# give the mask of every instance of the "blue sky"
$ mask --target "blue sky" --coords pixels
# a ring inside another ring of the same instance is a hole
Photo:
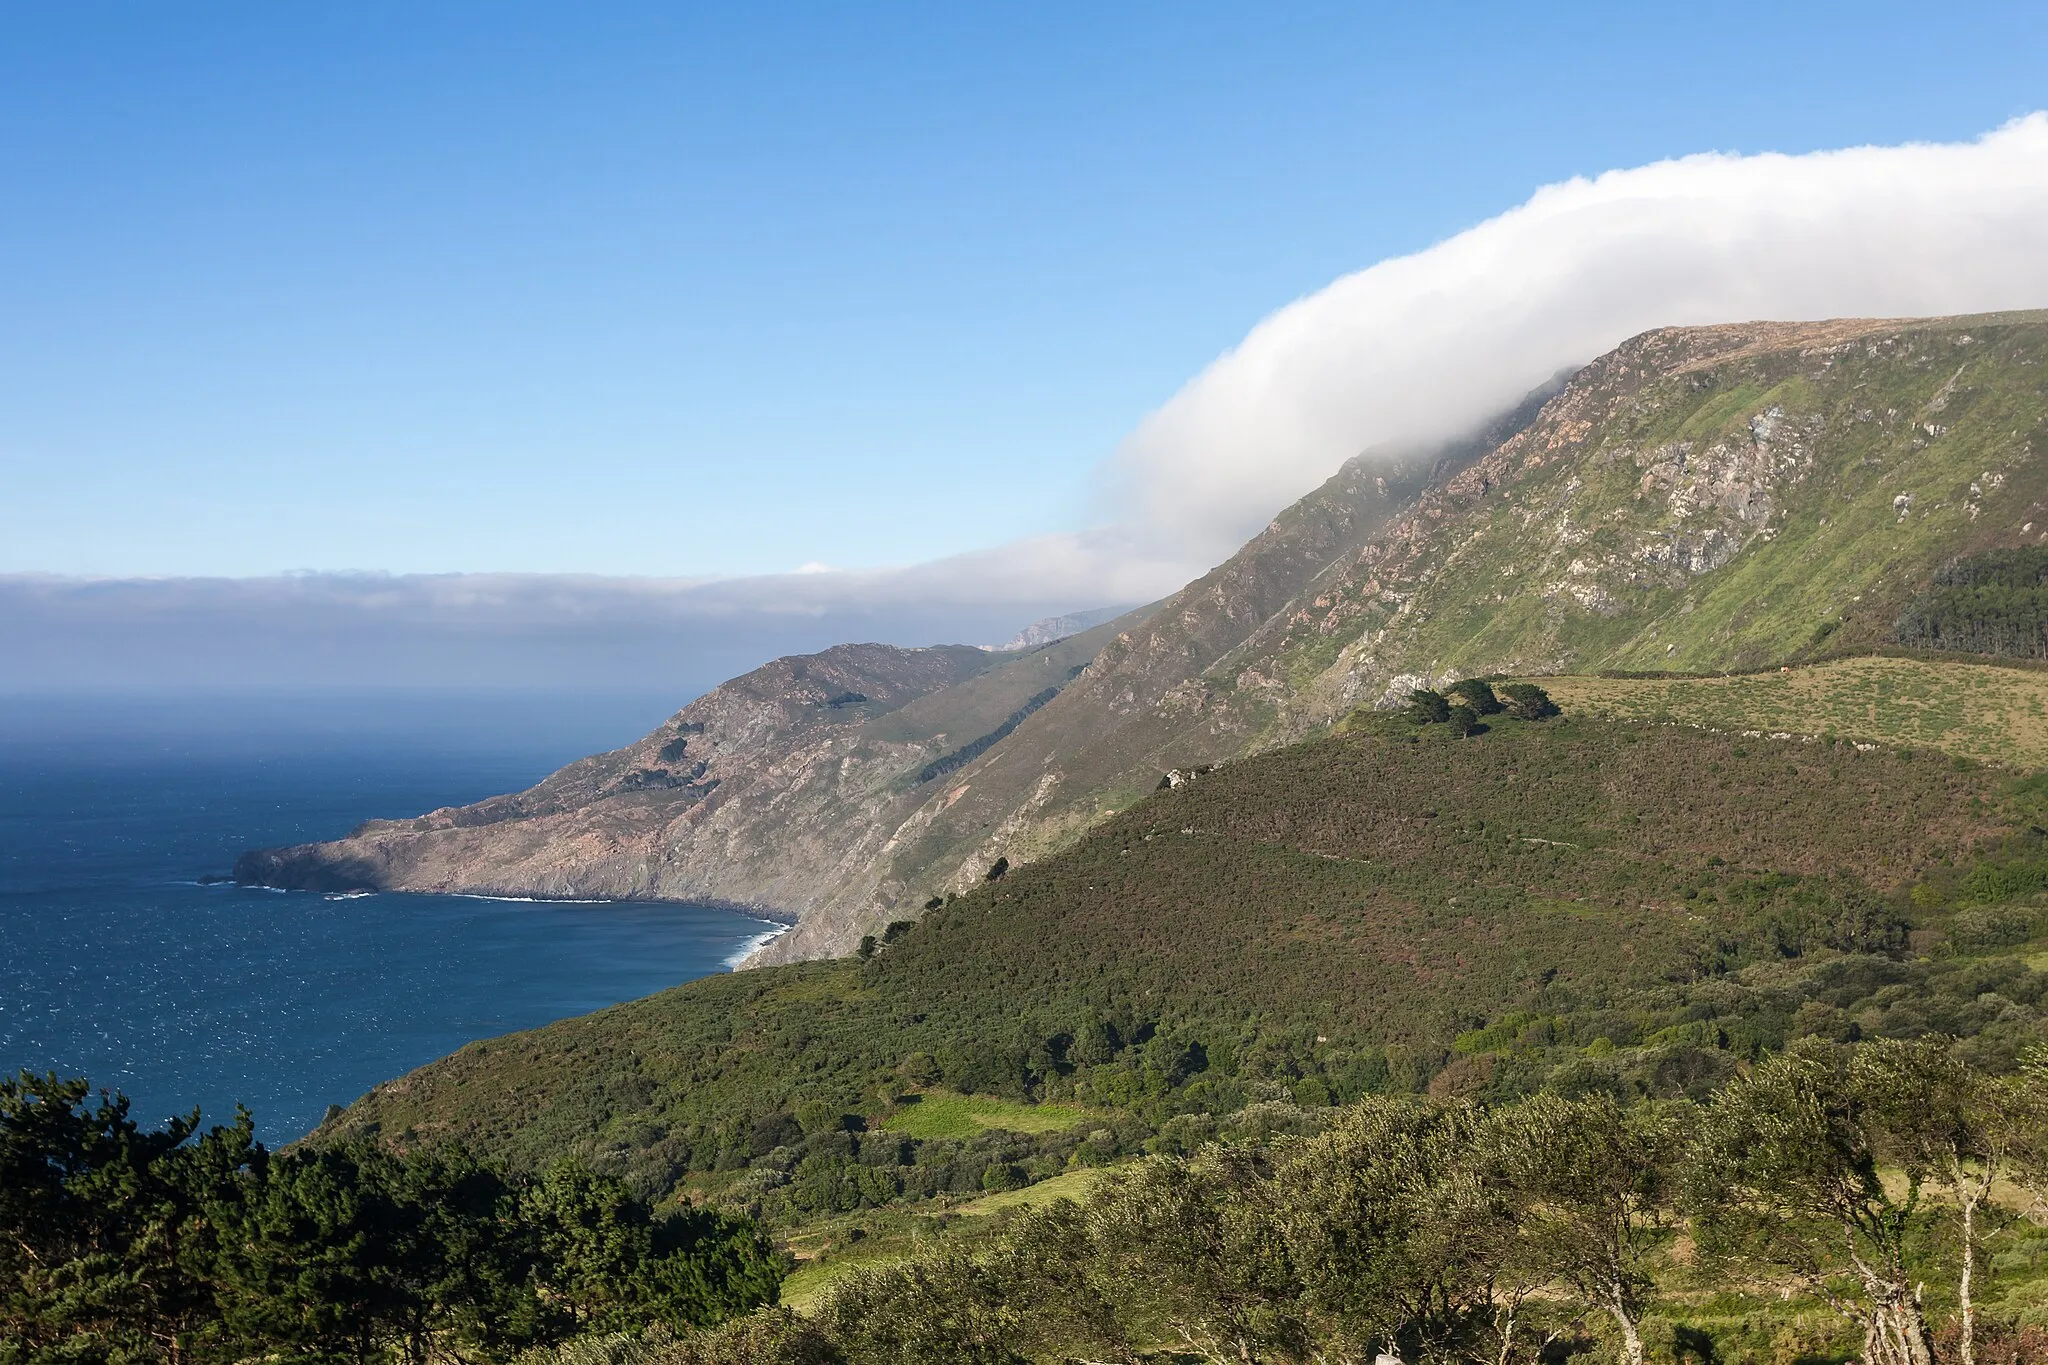
[[[244,575],[299,569],[496,570],[687,575],[915,561],[1100,520],[1099,466],[1140,421],[1266,314],[1342,274],[1448,237],[1560,179],[1702,150],[1781,151],[1971,137],[2048,103],[2048,16],[2039,5],[1913,6],[980,6],[77,5],[0,9],[0,572]]]

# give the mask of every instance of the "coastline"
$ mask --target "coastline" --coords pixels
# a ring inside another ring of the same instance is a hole
[[[444,895],[464,899],[515,904],[586,905],[686,905],[729,912],[769,927],[749,938],[722,961],[725,971],[737,971],[752,956],[796,927],[799,917],[789,912],[763,909],[730,901],[657,898],[562,897],[464,892],[419,892],[365,889],[345,892],[319,892],[324,899],[346,899],[375,895]],[[286,890],[249,883],[238,883],[243,886],[272,891]]]
[[[772,927],[750,939],[725,960],[725,966],[728,971],[737,971],[753,955],[794,928],[794,921],[786,923],[779,920],[771,920],[759,915],[750,915],[761,922]]]

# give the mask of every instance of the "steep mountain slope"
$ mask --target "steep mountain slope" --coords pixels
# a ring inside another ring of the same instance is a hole
[[[1467,440],[1418,455],[1371,453],[1353,459],[1320,488],[1290,507],[1225,563],[1169,598],[1107,643],[1075,684],[947,783],[892,832],[872,903],[825,906],[759,955],[760,962],[792,961],[846,951],[862,934],[915,911],[932,894],[971,887],[999,857],[1022,862],[1061,846],[1102,816],[1150,792],[1167,767],[1193,766],[1242,751],[1246,734],[1228,718],[1213,727],[1187,689],[1220,659],[1239,649],[1329,571],[1388,531],[1427,488],[1483,455],[1536,416],[1548,391],[1538,394]]]
[[[245,854],[234,871],[241,881],[311,889],[384,888],[553,896],[648,897],[717,901],[779,913],[800,912],[840,895],[867,900],[865,875],[893,823],[890,813],[919,799],[921,770],[1000,727],[1070,680],[1113,628],[1107,626],[1020,654],[1002,654],[965,646],[919,649],[857,644],[774,661],[699,698],[637,744],[571,764],[529,790],[407,820],[371,821],[337,842]]]
[[[889,755],[867,748],[825,799],[767,796],[768,791],[810,792],[839,754],[802,725],[761,736],[747,762],[774,774],[760,799],[704,833],[683,819],[657,851],[651,815],[616,842],[605,822],[560,807],[490,835],[457,837],[414,821],[374,826],[344,843],[250,861],[251,878],[312,885],[335,875],[405,888],[463,884],[545,893],[704,895],[797,911],[802,922],[761,955],[770,962],[838,953],[941,893],[970,889],[999,857],[1018,864],[1042,857],[1151,790],[1165,770],[1226,762],[1314,732],[1360,705],[1390,702],[1418,682],[1471,674],[1737,668],[1858,651],[1886,641],[1902,609],[1957,555],[2048,541],[2048,313],[1915,321],[1861,320],[1664,329],[1631,340],[1471,442],[1426,455],[1359,457],[1219,567],[1140,620],[1127,618],[1084,635],[1092,660],[1073,684],[1027,714],[1014,687],[1009,711],[978,703],[984,681],[932,693],[927,708],[965,707],[983,737],[1018,722],[979,750],[958,741],[973,725],[912,727]],[[624,752],[637,765],[670,739],[667,730]],[[921,783],[938,747],[953,760]]]
[[[1585,368],[1530,428],[1429,494],[1398,532],[1365,550],[1292,618],[1238,682],[1295,722],[1377,698],[1397,674],[1742,668],[1885,642],[1901,609],[1946,559],[2048,538],[2048,314],[2030,313],[1906,323],[1867,321],[1683,329],[1646,334]]]
[[[1019,805],[1034,795],[1026,764],[1058,768],[1076,736],[1087,736],[1080,771],[1131,780],[1134,795],[1154,782],[1152,707],[1161,696],[1237,645],[1338,556],[1388,524],[1432,479],[1490,450],[1508,428],[1501,426],[1424,459],[1357,461],[1289,511],[1227,563],[1171,598],[1016,656],[971,649],[905,650],[867,644],[775,661],[702,697],[637,744],[569,766],[529,791],[407,820],[371,821],[339,841],[247,853],[234,868],[243,882],[304,889],[372,888],[554,896],[623,896],[717,901],[796,919],[796,929],[770,946],[766,961],[839,954],[889,921],[916,914],[935,878],[980,876],[959,861],[986,840],[973,818],[1011,787],[982,780],[975,803],[958,810],[961,770],[989,771],[988,753],[1025,753],[1002,771],[1020,784]],[[1037,840],[1038,849],[1085,825],[1087,816]],[[1505,421],[1523,423],[1537,411],[1535,399]],[[1080,707],[1062,705],[1077,687],[1093,698]],[[1174,618],[1164,631],[1149,625],[1163,611]],[[1052,726],[1034,723],[1058,707]],[[1137,722],[1119,734],[1117,717]]]

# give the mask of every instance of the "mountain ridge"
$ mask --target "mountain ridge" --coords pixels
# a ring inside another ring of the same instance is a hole
[[[1062,681],[1091,645],[1064,641],[1011,657],[964,645],[909,649],[885,645],[853,645],[773,661],[695,700],[639,742],[568,765],[528,790],[403,820],[369,821],[334,843],[250,852],[236,862],[237,880],[329,890],[380,887],[544,896],[689,899],[788,918],[803,896],[859,864],[863,840],[903,773],[938,755],[956,726],[973,734],[1000,724],[1035,687],[1056,676]],[[795,863],[787,846],[772,846],[753,835],[764,818],[787,817],[793,807],[814,836]],[[800,886],[791,880],[792,866],[823,869]],[[943,706],[920,705],[943,693]]]
[[[1005,643],[994,648],[1001,651],[1021,651],[1052,643],[1109,621],[1131,610],[1124,605],[1085,610],[1046,617],[1032,623]]]

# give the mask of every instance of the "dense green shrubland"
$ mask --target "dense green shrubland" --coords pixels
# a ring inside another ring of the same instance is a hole
[[[1716,1116],[1798,1059],[1937,1055],[1979,1085],[2002,1085],[2048,1036],[2048,784],[1933,754],[1562,718],[1524,719],[1506,706],[1475,731],[1362,714],[1337,735],[1224,767],[1135,805],[1063,852],[937,904],[861,958],[721,976],[534,1032],[480,1043],[365,1098],[292,1153],[239,1156],[232,1130],[168,1141],[162,1171],[211,1171],[242,1199],[280,1172],[346,1170],[380,1188],[462,1188],[484,1221],[450,1222],[493,1270],[429,1291],[372,1333],[387,1355],[425,1349],[410,1322],[433,1313],[431,1339],[480,1356],[575,1333],[577,1359],[1001,1360],[1074,1348],[1104,1359],[1165,1343],[1273,1357],[1390,1342],[1443,1353],[1567,1348],[1623,1336],[1620,1319],[1571,1309],[1567,1269],[1526,1260],[1533,1229],[1565,1213],[1490,1167],[1513,1124],[1585,1119],[1679,1124],[1692,1156],[1655,1158],[1653,1260],[1637,1331],[1665,1358],[1710,1328],[1725,1360],[1843,1359],[1845,1322],[1817,1304],[1853,1289],[1771,1251],[1771,1219],[1807,1227],[1814,1209],[1766,1208],[1740,1140],[1720,1148],[1729,1224],[1692,1196]],[[816,1323],[752,1317],[720,1338],[680,1330],[767,1297],[775,1277],[744,1223],[651,1220],[644,1209],[677,1193],[782,1230],[823,1229],[837,1248],[943,1227],[955,1204],[1083,1167],[1126,1167],[1082,1208],[1019,1215],[995,1237],[944,1235],[932,1256],[844,1281]],[[698,1279],[619,1270],[577,1281],[546,1194],[565,1156],[598,1173],[571,1182],[642,1231],[630,1264],[709,1255]],[[1359,1219],[1396,1218],[1375,1276],[1417,1261],[1480,1277],[1343,1296],[1317,1268],[1341,1230],[1261,1219],[1340,1195]],[[216,1303],[199,1345],[304,1354],[343,1348],[234,1332],[313,1332],[306,1314],[230,1318],[213,1276],[240,1270],[207,1268],[162,1280]],[[1883,1252],[1950,1294],[1955,1238],[1924,1199],[1871,1215],[1897,1234]],[[1041,1132],[918,1125],[906,1106],[944,1091],[1043,1106]],[[1360,1162],[1395,1137],[1418,1153],[1404,1181],[1436,1203],[1379,1207]],[[1979,1272],[2041,1280],[2048,1242],[2007,1230]],[[1665,1132],[1654,1125],[1590,1144],[1559,1139],[1511,1150],[1583,1156]],[[284,1264],[355,1233],[309,1221]],[[416,1263],[402,1237],[350,1272]],[[1887,1147],[1873,1158],[1894,1173],[1928,1157]],[[572,1282],[610,1287],[573,1312]],[[1237,1305],[1229,1320],[1189,1317],[1200,1304]],[[87,1322],[127,1321],[78,1297]],[[657,1236],[710,1237],[680,1253]],[[1957,1315],[1933,1299],[1937,1331]]]
[[[320,1141],[375,1135],[403,1146],[455,1137],[526,1169],[572,1153],[653,1199],[679,1186],[786,1227],[984,1190],[1149,1153],[1186,1152],[1253,1126],[1298,1126],[1332,1104],[1418,1092],[1495,1103],[1542,1091],[1634,1099],[1703,1098],[1747,1064],[1798,1039],[1952,1037],[1985,1070],[2009,1071],[2024,1047],[2048,1039],[2048,976],[2028,946],[2048,938],[2037,889],[2048,885],[2042,785],[1933,755],[1564,719],[1531,723],[1496,713],[1483,735],[1362,716],[1351,733],[1234,764],[1141,803],[1062,853],[936,908],[865,961],[815,963],[713,978],[578,1020],[474,1046],[358,1103]],[[1074,1104],[1098,1114],[1064,1131],[919,1138],[883,1126],[904,1098],[930,1088]]]
[[[522,1349],[656,1323],[682,1331],[775,1301],[783,1262],[748,1222],[723,1213],[681,1209],[657,1218],[616,1180],[564,1162],[533,1176],[514,1175],[454,1148],[425,1148],[403,1155],[377,1145],[343,1144],[273,1153],[254,1141],[249,1116],[200,1132],[196,1114],[150,1131],[133,1122],[124,1097],[93,1094],[85,1081],[27,1074],[0,1082],[0,1363],[15,1364],[242,1361],[257,1358],[352,1362],[504,1359]]]
[[[1703,1105],[1544,1094],[1495,1106],[1386,1096],[1323,1112],[1310,1132],[1209,1144],[1188,1155],[1146,1157],[1098,1183],[1085,1199],[1019,1211],[974,1242],[939,1241],[887,1266],[853,1271],[826,1293],[808,1324],[775,1313],[683,1341],[620,1348],[631,1361],[938,1365],[1041,1360],[1271,1362],[1529,1362],[1592,1359],[1890,1365],[2034,1360],[2048,1344],[2048,1305],[2017,1291],[2042,1288],[2048,1236],[2026,1218],[2048,1194],[2048,1069],[1990,1077],[1938,1040],[1837,1045],[1808,1039],[1732,1080]]]

